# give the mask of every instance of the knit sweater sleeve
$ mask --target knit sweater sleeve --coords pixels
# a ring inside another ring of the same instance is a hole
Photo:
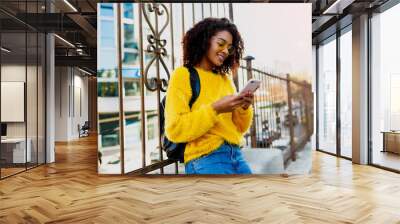
[[[239,107],[233,111],[232,118],[233,122],[236,126],[239,132],[243,134],[250,128],[253,116],[253,108],[254,107],[250,106],[245,110],[243,108]]]
[[[203,135],[211,129],[217,121],[217,114],[211,104],[201,106],[201,107],[195,110],[191,110],[189,106],[189,102],[192,96],[190,84],[190,75],[188,71],[185,67],[180,67],[175,70],[171,76],[168,87],[166,100],[165,117],[165,125],[166,135],[168,139],[176,143],[185,142],[189,142]]]

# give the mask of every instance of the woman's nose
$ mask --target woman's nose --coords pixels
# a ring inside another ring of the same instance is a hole
[[[224,47],[223,49],[223,53],[225,53],[225,55],[229,55],[229,52],[228,47]]]

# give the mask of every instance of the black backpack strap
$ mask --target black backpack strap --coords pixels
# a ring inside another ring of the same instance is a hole
[[[200,79],[197,70],[192,66],[184,66],[189,70],[190,76],[190,83],[192,91],[192,96],[189,102],[189,107],[191,108],[193,104],[197,99],[199,97],[201,85],[200,87]]]

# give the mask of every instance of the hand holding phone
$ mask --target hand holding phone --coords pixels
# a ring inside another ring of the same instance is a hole
[[[239,95],[244,94],[248,92],[255,93],[256,90],[260,87],[261,81],[259,80],[254,79],[250,79],[244,88],[240,91]]]
[[[244,101],[243,105],[242,103],[242,108],[245,109],[246,109],[251,105],[253,104],[254,96],[255,91],[260,87],[261,81],[254,79],[250,79],[252,80],[249,80],[245,87],[240,91],[239,95],[243,97],[242,98]]]
[[[216,114],[231,112],[235,110],[235,109],[243,104],[243,97],[241,96],[233,95],[229,95],[220,99],[212,104],[213,109],[218,113]]]

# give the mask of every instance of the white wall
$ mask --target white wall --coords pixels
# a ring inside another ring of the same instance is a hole
[[[1,82],[24,82],[26,86],[26,106],[24,105],[21,112],[25,114],[26,111],[26,120],[22,122],[7,122],[7,137],[12,138],[24,138],[25,134],[29,140],[29,142],[32,154],[32,161],[36,162],[36,158],[39,158],[39,163],[44,163],[44,153],[45,148],[44,135],[45,134],[44,127],[45,123],[44,118],[44,94],[45,90],[43,88],[44,84],[43,79],[43,75],[41,66],[38,67],[24,64],[12,63],[14,64],[3,64],[1,67]],[[2,112],[13,113],[10,108],[1,108]],[[38,157],[37,156],[36,152],[40,153]],[[23,89],[21,93],[24,94]],[[8,96],[2,96],[3,98]]]
[[[69,98],[68,93],[69,84],[68,67],[56,67],[55,70],[55,141],[68,141],[68,119],[69,115],[68,108],[68,102]]]
[[[2,65],[1,70],[1,81],[6,81],[4,82],[11,81],[26,82],[25,77],[26,73],[26,69],[25,64],[23,65],[13,64],[15,65]],[[25,137],[25,122],[7,122],[7,136],[10,137]],[[34,93],[27,92],[27,96],[36,96],[36,89]],[[36,69],[31,66],[28,66],[28,74],[29,74],[31,70]],[[28,113],[28,118],[29,122],[31,120]],[[1,108],[1,110],[7,110],[7,108]],[[30,102],[30,100],[27,101]]]
[[[56,67],[55,100],[55,124],[56,128],[55,135],[55,141],[68,141],[79,138],[78,128],[78,124],[83,125],[85,121],[88,121],[88,78],[84,76],[84,73],[80,72],[78,69],[70,67]]]
[[[1,68],[1,81],[18,81],[25,82],[25,65],[19,65],[15,64],[17,65],[2,65]],[[23,122],[15,122],[17,123],[11,122],[13,123],[7,123],[7,137],[25,137],[25,123]],[[6,108],[1,108],[1,110],[6,110]]]
[[[71,109],[72,113],[71,126],[72,128],[70,134],[75,138],[79,136],[77,125],[78,127],[78,124],[83,125],[85,121],[88,121],[88,78],[80,75],[84,74],[77,70],[75,70],[74,77],[74,83],[73,81],[74,90],[72,98],[74,102],[70,104],[75,106]],[[79,72],[78,74],[75,72]]]

